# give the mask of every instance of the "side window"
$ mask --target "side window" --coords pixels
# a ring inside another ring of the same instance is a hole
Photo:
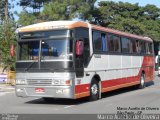
[[[123,37],[121,38],[122,44],[122,52],[125,53],[130,53],[131,52],[130,48],[132,47],[130,47],[131,43],[130,45],[130,40],[127,38]]]
[[[139,40],[136,40],[136,53],[140,53],[141,49]]]
[[[153,43],[149,43],[149,50],[150,54],[151,54],[155,53],[153,51]]]
[[[108,35],[108,39],[109,51],[112,52],[120,52],[121,50],[120,41],[120,37],[110,34]]]
[[[146,45],[144,41],[141,41],[140,44],[140,53],[145,54],[146,54]]]
[[[136,45],[137,45],[136,42],[136,40],[129,40],[131,41],[132,53],[138,53],[138,49]]]
[[[152,54],[153,52],[153,50],[152,43],[148,43],[150,42],[146,43],[146,53],[148,54]]]
[[[146,54],[150,54],[149,49],[149,44],[150,43],[146,42]]]
[[[102,51],[108,51],[108,47],[107,42],[108,44],[106,34],[102,33],[101,34],[102,46],[102,48],[101,46]]]
[[[106,34],[104,33],[102,33],[98,31],[93,31],[93,45],[94,51],[103,52],[107,51],[107,47]]]
[[[101,51],[102,43],[101,36],[100,32],[98,32],[94,31],[93,34],[93,43],[94,51]]]

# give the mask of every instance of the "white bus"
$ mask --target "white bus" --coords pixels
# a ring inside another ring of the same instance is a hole
[[[153,42],[150,38],[131,34],[115,30],[94,25],[85,22],[77,21],[54,21],[48,22],[40,23],[20,28],[16,32],[18,37],[17,44],[16,78],[16,95],[19,97],[28,97],[59,98],[64,98],[75,99],[89,96],[88,97],[92,100],[96,100],[101,98],[101,93],[117,89],[134,85],[138,85],[142,88],[144,88],[146,83],[154,79],[154,65]]]

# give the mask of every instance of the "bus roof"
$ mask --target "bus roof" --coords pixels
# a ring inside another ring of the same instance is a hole
[[[51,21],[47,22],[44,22],[31,25],[19,28],[16,31],[17,33],[21,32],[25,32],[40,31],[48,30],[59,29],[66,29],[78,27],[84,27],[88,28],[88,24],[87,22],[77,21]],[[145,40],[149,41],[153,41],[152,40],[151,38],[137,35],[124,32],[116,30],[109,28],[99,26],[95,25],[91,25],[93,29],[102,31],[110,33],[119,35],[132,38],[137,39]]]
[[[37,31],[41,31],[55,29],[64,29],[78,27],[88,27],[87,23],[86,22],[76,21],[51,21],[47,22],[44,22],[31,25],[23,27],[17,29],[17,32],[26,32]]]

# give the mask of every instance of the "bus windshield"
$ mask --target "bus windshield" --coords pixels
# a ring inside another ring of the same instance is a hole
[[[67,40],[46,40],[48,41],[44,40],[46,41],[42,41],[42,52],[41,56],[42,55],[41,59],[44,60],[60,59],[68,59],[70,54],[72,51],[71,41]]]
[[[63,39],[55,39],[57,40],[53,39],[55,40],[51,40],[35,41],[19,42],[19,49],[18,60],[22,61],[31,60],[38,60],[38,59],[40,56],[42,61],[45,60],[43,61],[48,60],[63,59],[61,60],[69,59],[72,52],[72,42],[71,40]],[[39,55],[39,51],[41,52]],[[41,45],[41,49],[40,47]]]

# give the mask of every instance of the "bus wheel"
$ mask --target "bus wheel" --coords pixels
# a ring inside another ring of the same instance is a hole
[[[141,89],[145,88],[145,84],[146,86],[145,81],[145,74],[142,74],[140,78],[140,83],[139,88]]]
[[[90,101],[94,101],[98,99],[99,99],[99,85],[97,80],[93,79],[91,83],[90,92]]]

